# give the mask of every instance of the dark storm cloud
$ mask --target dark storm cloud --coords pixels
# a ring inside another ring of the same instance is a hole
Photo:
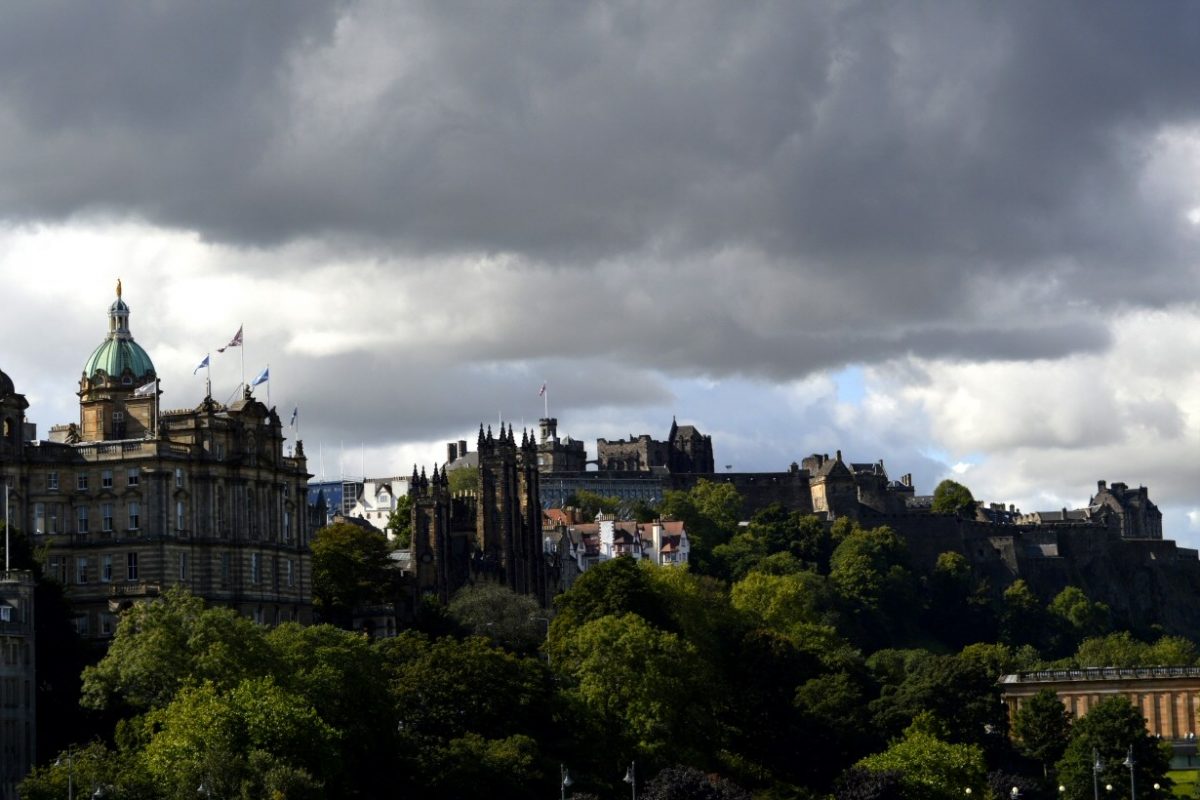
[[[1176,278],[1192,262],[1196,239],[1181,222],[1180,197],[1145,181],[1161,132],[1198,122],[1194,77],[1200,70],[1200,8],[1188,4],[842,3],[340,4],[289,2],[85,6],[46,2],[8,8],[0,31],[0,218],[21,221],[103,214],[196,231],[210,241],[269,249],[299,239],[377,255],[507,254],[514,263],[494,269],[532,303],[555,285],[540,269],[586,274],[561,280],[581,299],[606,298],[606,313],[574,314],[574,331],[526,336],[528,319],[496,308],[497,326],[476,357],[610,355],[681,373],[792,375],[849,361],[879,360],[907,352],[950,358],[1034,358],[1102,348],[1107,341],[1098,316],[1120,304],[1162,304],[1192,296]],[[601,275],[619,261],[652,289],[654,315],[631,303]],[[1008,301],[1004,313],[989,309],[984,283]],[[1019,296],[1039,283],[1055,286],[1059,297]]]

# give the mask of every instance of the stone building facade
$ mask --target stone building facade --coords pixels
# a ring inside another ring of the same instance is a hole
[[[36,673],[34,627],[34,577],[28,571],[0,571],[0,800],[18,800],[17,785],[33,767],[36,759]]]
[[[1125,696],[1145,718],[1148,733],[1168,741],[1183,743],[1186,750],[1195,755],[1195,740],[1200,720],[1200,667],[1149,667],[1145,668],[1098,668],[1067,670],[1052,670],[1005,675],[1000,680],[1003,701],[1007,708],[1010,720],[1025,703],[1042,689],[1053,690],[1074,719],[1080,719],[1094,706],[1111,696]]]
[[[206,395],[194,409],[159,410],[160,389],[152,361],[130,334],[129,311],[118,284],[118,296],[109,309],[109,334],[85,363],[79,388],[80,422],[53,427],[50,442],[13,436],[23,428],[26,400],[0,372],[0,417],[7,432],[0,454],[0,470],[13,484],[14,525],[30,533],[35,550],[46,553],[45,573],[64,585],[80,635],[104,638],[113,634],[116,613],[134,601],[157,596],[169,586],[183,586],[209,602],[229,606],[262,623],[311,620],[310,522],[306,506],[307,467],[302,442],[285,456],[283,429],[278,415],[246,391],[237,401],[225,406]]]

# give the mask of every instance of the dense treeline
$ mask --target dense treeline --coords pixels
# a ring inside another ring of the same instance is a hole
[[[109,654],[83,674],[83,703],[121,719],[110,737],[78,742],[69,767],[76,785],[114,798],[507,797],[559,796],[562,764],[570,771],[575,797],[625,797],[630,789],[621,779],[633,763],[642,798],[825,798],[873,800],[1007,796],[1015,785],[1027,800],[1056,797],[1091,798],[1093,748],[1101,753],[1117,798],[1128,780],[1120,761],[1133,746],[1138,780],[1165,782],[1166,758],[1129,703],[1114,700],[1074,723],[1051,695],[1028,705],[1010,732],[995,680],[1002,673],[1049,666],[1195,664],[1195,644],[1172,636],[1147,642],[1111,628],[1109,610],[1073,588],[1043,601],[1019,580],[998,598],[958,553],[943,553],[929,575],[912,570],[904,540],[886,527],[862,528],[845,519],[830,525],[773,506],[738,526],[739,497],[728,485],[702,483],[690,492],[669,494],[661,511],[685,520],[695,550],[692,569],[660,568],[621,557],[587,571],[556,601],[552,616],[496,585],[465,589],[447,609],[428,608],[421,629],[377,642],[330,626],[265,628],[181,593],[125,612]],[[37,771],[22,788],[29,799],[65,796],[66,759]]]

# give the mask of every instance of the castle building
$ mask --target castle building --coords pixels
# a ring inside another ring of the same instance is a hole
[[[586,468],[586,453],[584,443],[568,436],[560,439],[557,433],[557,418],[543,418],[539,420],[540,438],[537,447],[539,472],[544,475],[559,473],[583,472]]]
[[[206,395],[194,409],[160,410],[158,377],[149,355],[134,341],[129,324],[130,310],[117,283],[117,299],[110,305],[107,336],[85,362],[79,385],[80,421],[53,427],[49,442],[24,436],[27,402],[8,377],[0,373],[0,417],[3,421],[0,472],[13,486],[13,525],[31,534],[34,548],[46,554],[46,574],[63,585],[76,615],[74,624],[81,635],[104,638],[113,634],[116,613],[133,602],[158,595],[169,586],[182,586],[211,603],[229,606],[262,623],[311,620],[310,522],[306,507],[307,472],[303,444],[297,441],[294,455],[285,455],[281,419],[246,389],[238,400],[226,406]]]
[[[629,471],[695,474],[711,474],[715,471],[711,436],[703,435],[692,425],[679,426],[674,418],[666,441],[658,441],[645,434],[627,439],[611,441],[602,438],[597,440],[597,456],[598,468],[603,471]]]

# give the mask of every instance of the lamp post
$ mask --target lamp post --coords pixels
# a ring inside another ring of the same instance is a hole
[[[1094,790],[1094,800],[1099,800],[1099,786],[1098,782],[1099,776],[1104,767],[1104,765],[1098,754],[1097,748],[1093,748],[1093,762],[1092,766]]]
[[[68,747],[67,754],[68,780],[68,800],[73,800],[73,753],[70,747]],[[61,766],[62,760],[60,758],[55,760],[55,766]],[[6,494],[7,492],[7,485],[6,487]]]
[[[636,779],[636,762],[632,760],[623,781],[630,784],[631,788],[631,794],[632,800],[637,800]]]
[[[1010,797],[1014,800],[1020,800],[1021,793],[1018,787],[1015,786],[1011,788]]]
[[[1135,763],[1132,745],[1130,744],[1127,750],[1127,757],[1123,763],[1129,770],[1130,782],[1131,800],[1136,800],[1135,781],[1134,767]]]
[[[561,800],[566,800],[566,791],[573,783],[565,764],[560,764],[560,787],[561,791],[560,796]]]

